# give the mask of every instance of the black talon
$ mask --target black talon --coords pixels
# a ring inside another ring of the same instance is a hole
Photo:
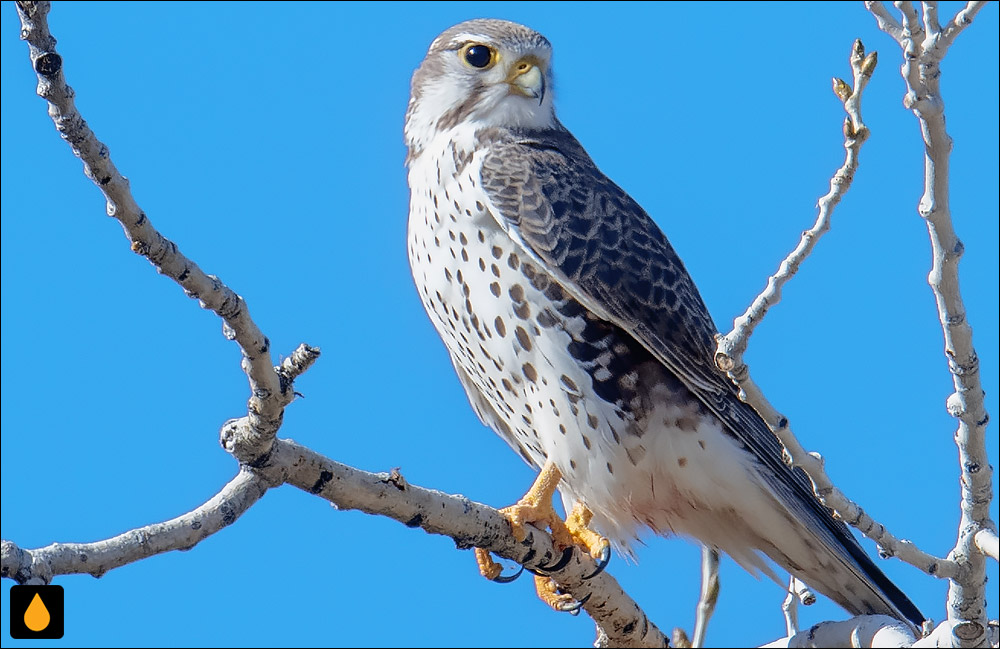
[[[520,565],[518,571],[510,575],[505,576],[501,574],[496,577],[492,581],[503,584],[510,583],[518,579],[525,569],[523,565]]]
[[[585,597],[578,601],[564,607],[560,604],[559,610],[574,616],[578,615],[583,606],[589,600],[593,593],[588,593]]]
[[[561,557],[558,561],[550,566],[538,566],[536,570],[547,572],[554,572],[562,569],[569,563],[572,558],[574,546],[570,546],[565,548]]]
[[[590,574],[584,577],[585,580],[595,577],[604,571],[604,570],[609,563],[611,558],[610,545],[606,544],[602,547],[601,556],[596,560],[597,565],[595,570]]]

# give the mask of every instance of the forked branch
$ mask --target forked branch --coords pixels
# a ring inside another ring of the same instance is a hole
[[[841,518],[878,544],[883,554],[898,557],[929,574],[941,577],[950,577],[956,575],[960,567],[953,561],[937,557],[924,552],[908,541],[899,540],[836,487],[826,473],[822,459],[818,454],[806,452],[792,432],[787,418],[775,409],[752,379],[743,358],[749,338],[769,309],[780,300],[782,287],[794,276],[800,265],[813,250],[819,238],[829,230],[833,211],[850,186],[858,167],[860,149],[870,133],[861,116],[861,98],[877,63],[876,52],[867,54],[859,39],[853,46],[850,60],[854,85],[836,77],[833,81],[833,91],[842,100],[847,116],[844,123],[845,161],[832,177],[829,192],[818,201],[819,212],[813,227],[803,233],[798,245],[781,263],[777,272],[770,277],[764,291],[756,297],[746,312],[735,320],[732,332],[717,337],[716,364],[727,373],[741,391],[741,397],[756,410],[783,444],[791,465],[801,467],[812,480],[814,491],[821,501]]]

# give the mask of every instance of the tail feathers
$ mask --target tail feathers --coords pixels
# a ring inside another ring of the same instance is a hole
[[[859,576],[878,598],[877,602],[869,602],[867,597],[854,602],[838,602],[846,609],[855,614],[865,614],[882,613],[911,622],[916,628],[920,628],[925,618],[916,606],[874,563],[855,541],[854,543],[846,544],[845,548],[856,562],[854,568],[861,571]]]
[[[919,629],[925,618],[916,606],[873,562],[844,524],[829,517],[823,529],[818,526],[809,526],[814,535],[811,543],[806,543],[810,550],[806,556],[800,555],[794,559],[785,553],[793,548],[786,544],[783,551],[772,546],[763,550],[770,558],[815,590],[829,598],[854,615],[883,614],[911,623],[915,629]]]
[[[772,560],[817,592],[827,597],[853,615],[884,614],[909,623],[918,631],[925,618],[915,605],[870,559],[855,542],[852,548],[846,544],[840,548],[823,547],[822,557],[814,556],[816,560],[808,562],[795,561],[773,546],[761,548]],[[785,586],[770,569],[744,556],[734,558],[739,564],[752,573],[763,573],[780,585]],[[856,547],[858,554],[851,552]]]

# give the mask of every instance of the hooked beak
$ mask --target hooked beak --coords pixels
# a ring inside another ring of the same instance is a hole
[[[534,56],[528,56],[516,62],[512,67],[507,81],[512,91],[530,98],[537,99],[540,106],[544,98],[545,88],[545,79],[540,67],[540,63]]]

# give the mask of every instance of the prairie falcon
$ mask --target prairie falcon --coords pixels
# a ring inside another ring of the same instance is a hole
[[[557,542],[580,544],[598,556],[608,545],[590,526],[626,553],[642,529],[688,536],[723,551],[749,571],[774,576],[765,556],[854,614],[884,613],[919,625],[924,617],[872,562],[847,529],[814,498],[808,478],[783,463],[780,444],[756,413],[738,399],[736,387],[714,366],[714,324],[690,276],[660,229],[632,198],[600,172],[581,145],[554,116],[550,44],[542,35],[520,24],[481,18],[456,25],[436,38],[413,76],[405,126],[409,188],[408,255],[418,292],[478,416],[541,474],[524,499],[505,511],[518,535],[521,523],[542,523],[552,528]],[[557,485],[570,516],[568,529],[555,515],[550,499]],[[554,607],[565,608],[567,596],[547,593],[539,582],[539,594]],[[482,571],[492,578],[498,572],[485,553],[478,554]]]

